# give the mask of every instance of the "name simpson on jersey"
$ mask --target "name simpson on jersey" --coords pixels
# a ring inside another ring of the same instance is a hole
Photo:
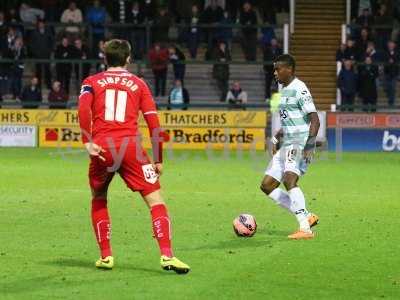
[[[104,87],[109,84],[118,84],[122,86],[126,86],[128,88],[133,92],[137,90],[138,88],[138,86],[131,80],[125,77],[121,77],[123,78],[117,76],[113,77],[107,76],[107,77],[100,79],[96,82],[102,87]]]

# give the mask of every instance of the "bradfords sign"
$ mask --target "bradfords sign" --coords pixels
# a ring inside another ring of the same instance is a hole
[[[165,146],[175,149],[226,149],[264,149],[265,129],[267,122],[267,113],[260,111],[160,111],[158,114],[161,126],[169,132],[172,140]],[[0,124],[9,125],[37,125],[39,129],[39,147],[82,147],[79,127],[78,114],[76,110],[22,110],[0,109]],[[151,146],[148,136],[148,130],[143,118],[139,118],[139,129],[143,136],[143,144],[147,149]]]
[[[384,113],[368,114],[340,113],[328,113],[328,130],[327,130],[329,150],[335,151],[339,149],[345,151],[400,151],[400,114],[382,114]]]
[[[37,141],[37,133],[36,126],[24,125],[0,125],[0,147],[36,147]]]

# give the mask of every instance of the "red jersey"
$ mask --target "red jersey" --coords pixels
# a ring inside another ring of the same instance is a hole
[[[83,82],[79,99],[79,116],[82,133],[82,139],[84,143],[88,142],[91,138],[94,143],[104,144],[106,138],[111,137],[114,143],[118,146],[124,137],[132,137],[138,135],[138,123],[139,111],[142,111],[144,115],[157,114],[155,104],[153,98],[149,89],[145,82],[136,76],[125,70],[119,70],[117,71],[105,71],[86,78]]]

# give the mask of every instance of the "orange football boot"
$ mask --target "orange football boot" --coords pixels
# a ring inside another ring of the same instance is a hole
[[[307,232],[300,230],[299,230],[294,233],[288,236],[289,239],[296,240],[307,239],[311,239],[315,236],[313,232]]]
[[[318,225],[319,221],[319,217],[316,215],[312,213],[310,213],[310,215],[308,217],[308,222],[310,226],[310,228],[314,227],[314,226]]]

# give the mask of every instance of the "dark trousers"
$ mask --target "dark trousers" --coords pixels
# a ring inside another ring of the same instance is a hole
[[[225,102],[228,90],[228,79],[224,79],[218,78],[216,80],[217,86],[220,91],[221,95],[220,98],[220,102]]]
[[[92,53],[98,53],[99,48],[98,45],[101,40],[105,40],[105,38],[104,33],[93,33],[92,36]]]
[[[90,71],[91,67],[91,64],[85,63],[81,64],[75,64],[74,67],[75,76],[77,81],[78,89],[80,89],[80,86],[83,80],[84,79],[89,76]]]
[[[244,35],[242,39],[242,47],[245,57],[247,61],[254,61],[256,60],[257,48],[257,36],[254,34],[247,34],[249,35]]]
[[[184,64],[174,64],[173,67],[174,74],[174,78],[175,80],[179,79],[183,84],[185,73],[186,65]]]
[[[133,46],[133,54],[135,59],[141,59],[144,57],[145,49],[146,34],[145,31],[141,30],[136,30],[132,32],[131,39]]]
[[[271,83],[272,85],[273,76],[271,72],[265,72],[265,99],[270,99],[271,97]]]
[[[69,94],[70,82],[71,77],[72,73],[71,66],[65,67],[67,66],[58,66],[56,67],[57,71],[57,80],[60,81],[62,87],[67,94]]]
[[[377,97],[369,95],[368,95],[361,97],[362,99],[363,107],[363,111],[368,111],[375,112],[376,110]]]
[[[355,95],[354,93],[346,93],[342,91],[341,92],[342,104],[343,108],[342,111],[352,111],[354,110],[352,106],[354,105]]]
[[[160,95],[161,92],[161,96],[165,96],[166,87],[167,69],[164,70],[153,70],[153,72],[155,80],[155,95],[156,97]]]
[[[188,48],[192,59],[195,59],[197,55],[197,51],[199,46],[200,41],[200,37],[199,33],[189,33],[188,36],[187,46]]]
[[[396,94],[396,90],[397,80],[398,79],[385,76],[384,82],[385,86],[385,90],[388,100],[388,104],[389,106],[393,106],[395,102]]]
[[[11,73],[10,80],[10,89],[13,96],[15,98],[20,96],[22,88],[22,83],[23,69],[19,68],[15,68]]]
[[[35,65],[35,69],[36,77],[38,77],[40,83],[40,87],[42,83],[42,76],[44,70],[44,78],[46,86],[49,89],[51,89],[51,77],[50,64],[46,63],[38,63]]]

